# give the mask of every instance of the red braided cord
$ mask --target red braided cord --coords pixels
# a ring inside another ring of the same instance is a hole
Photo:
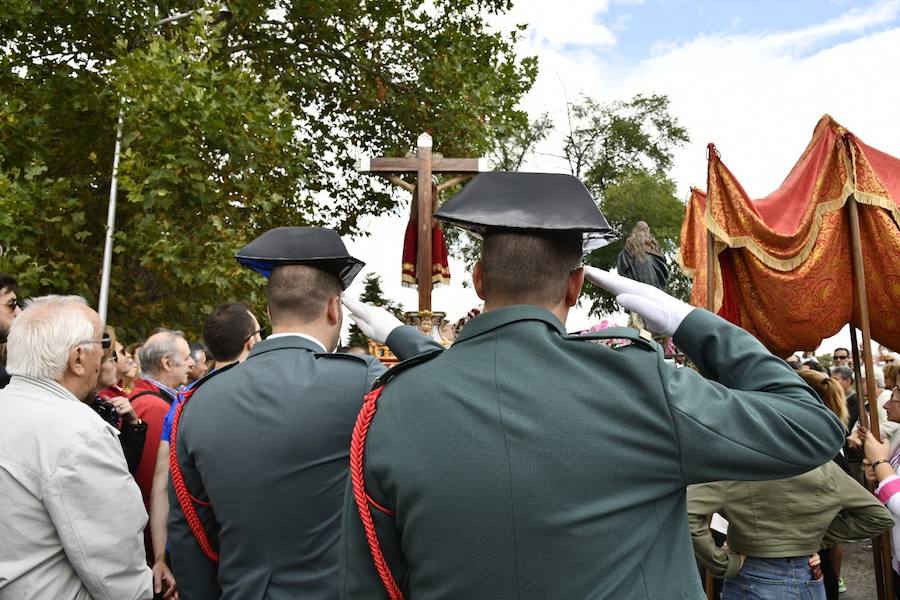
[[[177,455],[177,438],[180,419],[184,409],[193,392],[189,391],[185,395],[183,400],[177,407],[173,419],[170,437],[170,470],[172,479],[173,489],[182,511],[191,531],[204,555],[214,563],[218,563],[219,558],[218,553],[214,551],[210,543],[205,529],[199,517],[192,501],[193,497],[188,491]]]
[[[365,396],[364,401],[353,430],[350,449],[350,474],[354,498],[363,525],[370,550],[378,574],[391,600],[403,600],[403,595],[395,581],[384,557],[377,536],[365,487],[364,474],[364,456],[366,439],[369,427],[376,411],[376,404],[384,386],[380,386]]]

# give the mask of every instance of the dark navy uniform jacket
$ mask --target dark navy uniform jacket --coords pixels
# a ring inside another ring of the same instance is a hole
[[[318,345],[297,335],[258,342],[245,362],[221,372],[202,384],[186,404],[178,429],[177,452],[188,489],[196,498],[210,503],[212,508],[196,505],[221,558],[218,566],[205,558],[185,522],[170,481],[169,538],[172,566],[183,600],[225,598],[238,600],[283,599],[335,600],[338,596],[338,548],[341,506],[347,475],[351,432],[364,397],[374,380],[387,369],[373,357],[323,353]],[[398,357],[405,358],[440,346],[406,325],[393,331],[387,342]]]
[[[769,353],[752,335],[701,309],[691,312],[674,335],[677,344],[703,372],[667,365],[657,344],[640,338],[635,330],[618,331],[629,344],[614,348],[569,336],[552,313],[534,306],[512,306],[486,312],[467,323],[452,347],[407,370],[393,371],[378,401],[365,449],[364,468],[368,496],[393,516],[373,507],[375,525],[387,562],[407,600],[671,600],[704,598],[693,554],[686,512],[686,484],[723,479],[776,479],[799,474],[830,460],[843,444],[843,426],[787,364]],[[374,565],[352,493],[345,499],[342,594],[348,600],[387,598]]]

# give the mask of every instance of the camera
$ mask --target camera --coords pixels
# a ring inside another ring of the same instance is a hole
[[[114,427],[118,428],[120,418],[114,407],[98,396],[96,396],[91,406],[98,415],[106,422]]]

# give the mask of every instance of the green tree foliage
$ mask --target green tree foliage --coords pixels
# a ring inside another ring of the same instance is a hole
[[[533,153],[536,145],[546,139],[553,129],[552,121],[547,113],[543,113],[539,118],[523,123],[517,120],[497,124],[492,131],[493,142],[493,149],[490,156],[493,169],[499,171],[518,171],[526,158]]]
[[[666,173],[672,164],[672,149],[690,140],[687,133],[669,113],[669,101],[665,95],[638,95],[627,101],[616,101],[605,105],[587,97],[568,107],[569,130],[564,140],[563,153],[574,176],[582,178],[593,192],[602,196],[606,188],[620,180],[624,175],[632,171],[643,171],[653,173]]]
[[[5,251],[0,267],[17,275],[26,293],[79,293],[96,303],[117,116],[121,110],[124,131],[109,320],[131,340],[159,325],[176,326],[196,335],[205,314],[220,302],[238,298],[263,311],[262,278],[236,266],[232,253],[264,230],[281,225],[326,224],[346,233],[359,233],[359,217],[397,209],[394,199],[352,168],[356,155],[408,152],[420,132],[430,131],[444,155],[481,155],[491,148],[495,127],[525,120],[515,106],[536,75],[535,59],[516,59],[512,46],[516,32],[493,32],[481,15],[509,9],[507,0],[422,0],[228,2],[233,19],[216,18],[217,5],[192,2],[75,0],[58,4],[11,0],[0,5],[0,243]],[[189,18],[157,26],[160,18],[197,9]]]
[[[394,301],[385,297],[384,293],[381,286],[381,277],[374,273],[369,273],[364,280],[364,289],[359,298],[360,301],[371,305],[383,307],[391,312],[400,319],[404,321],[404,312],[402,307]],[[368,339],[359,329],[354,323],[350,328],[349,335],[347,346],[368,348]]]

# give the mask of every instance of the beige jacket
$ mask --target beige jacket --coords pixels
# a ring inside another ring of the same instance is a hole
[[[152,576],[145,560],[142,532],[147,520],[139,489],[128,472],[116,431],[63,387],[52,380],[13,376],[9,385],[0,391],[0,600],[20,600],[62,598],[71,599],[124,600],[152,598]]]

